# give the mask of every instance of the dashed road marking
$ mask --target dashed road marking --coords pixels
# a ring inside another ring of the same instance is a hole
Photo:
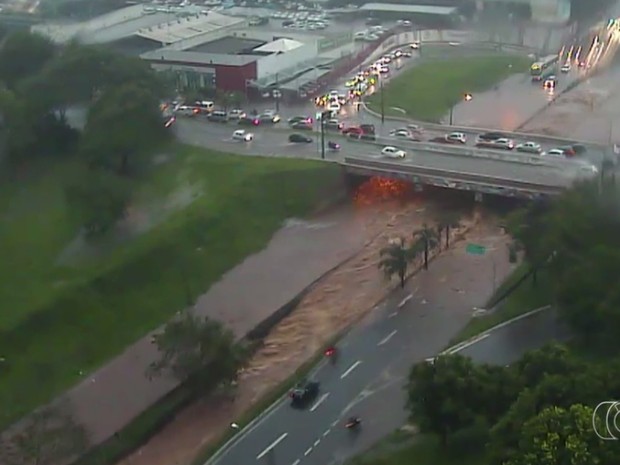
[[[256,458],[259,460],[263,457],[279,444],[282,441],[288,436],[288,433],[284,433],[279,437],[271,444],[264,449]]]
[[[323,394],[317,401],[310,409],[311,412],[314,412],[327,398],[330,394],[328,391],[327,393]]]
[[[387,343],[397,332],[397,330],[394,330],[390,333],[382,340],[376,345],[381,346]]]
[[[323,434],[323,437],[325,437],[331,432],[331,428],[327,429]]]
[[[403,307],[407,302],[413,298],[413,294],[410,294],[404,298],[397,306],[399,309]]]
[[[314,442],[313,447],[317,447],[321,441],[320,437],[319,439],[318,439]]]
[[[340,379],[344,379],[346,377],[362,363],[362,362],[358,360],[349,367],[340,377]]]
[[[298,464],[302,461],[299,459],[295,460],[292,464],[293,465],[300,465]]]
[[[312,451],[312,449],[314,448],[310,447],[304,452],[304,456],[308,456]]]
[[[389,314],[388,317],[388,318],[392,318],[398,315],[398,312],[393,312]]]

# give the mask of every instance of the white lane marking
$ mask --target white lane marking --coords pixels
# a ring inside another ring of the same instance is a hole
[[[392,312],[394,313],[390,313],[388,316],[388,318],[392,318],[398,315],[398,312]]]
[[[310,409],[311,412],[314,412],[326,399],[330,394],[328,391],[327,393],[323,394],[317,401]]]
[[[325,437],[331,432],[331,428],[327,429],[323,434],[323,437]]]
[[[397,330],[394,330],[390,333],[382,340],[376,345],[381,346],[387,343],[397,332]]]
[[[312,449],[314,448],[310,447],[304,452],[304,456],[308,456],[312,451]]]
[[[338,420],[335,420],[337,421],[332,422],[331,426],[332,428],[334,427],[338,424]]]
[[[349,375],[353,370],[359,366],[362,362],[358,360],[345,371],[340,377],[340,379],[343,379]]]
[[[280,437],[276,439],[273,443],[266,447],[255,459],[259,460],[272,450],[274,448],[288,436],[288,433],[283,433]]]
[[[491,335],[487,333],[480,336],[466,343],[447,352],[447,354],[455,354],[479,342],[489,337]]]
[[[296,460],[291,464],[294,465],[298,465],[301,461],[302,460],[298,459]]]
[[[313,447],[317,447],[321,441],[320,437],[319,439],[318,439],[314,442]]]
[[[413,294],[410,294],[404,298],[397,306],[399,309],[403,307],[407,302],[413,298]]]

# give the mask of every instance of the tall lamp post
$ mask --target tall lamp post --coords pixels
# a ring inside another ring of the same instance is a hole
[[[449,125],[451,126],[453,125],[454,117],[454,109],[455,105],[450,107],[449,118]],[[463,101],[468,102],[472,100],[474,96],[470,93],[465,93],[463,96]]]
[[[325,119],[330,117],[331,115],[331,111],[324,111],[320,113],[320,127],[321,149],[321,159],[325,160]]]
[[[385,120],[385,111],[384,90],[384,81],[383,77],[379,76],[380,84],[380,97],[381,117],[381,123],[384,124]]]

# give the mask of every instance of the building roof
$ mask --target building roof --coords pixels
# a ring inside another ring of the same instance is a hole
[[[234,55],[207,53],[162,49],[147,52],[139,56],[143,59],[153,62],[161,61],[162,62],[173,62],[191,65],[192,64],[205,65],[242,66],[254,62],[258,59],[258,57],[249,55]]]
[[[209,33],[224,28],[244,24],[246,20],[227,16],[213,12],[206,14],[201,13],[188,17],[146,28],[139,30],[135,35],[165,44],[172,44],[187,39]]]
[[[363,11],[397,12],[407,14],[421,14],[444,15],[451,15],[456,13],[458,9],[457,7],[442,6],[416,5],[397,4],[383,3],[368,3],[359,8]]]
[[[263,45],[267,42],[239,37],[228,36],[217,40],[198,45],[185,49],[185,51],[218,54],[251,54],[252,49]]]
[[[255,52],[265,53],[280,53],[290,51],[298,48],[304,45],[303,43],[290,39],[282,38],[261,46],[254,49]]]

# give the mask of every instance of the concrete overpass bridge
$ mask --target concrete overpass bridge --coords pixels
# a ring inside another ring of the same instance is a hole
[[[421,190],[425,185],[473,192],[479,202],[484,194],[526,199],[558,195],[580,181],[596,178],[600,170],[587,160],[575,160],[466,148],[447,147],[436,144],[416,144],[418,149],[408,150],[408,156],[401,160],[387,159],[377,155],[365,155],[362,151],[356,150],[354,155],[347,155],[341,162],[344,171],[349,175],[367,177],[376,176],[409,181]]]
[[[489,7],[491,7],[495,4],[506,3],[528,5],[531,11],[532,19],[539,22],[548,23],[563,24],[567,22],[570,18],[571,11],[570,0],[476,0],[476,4],[477,10],[482,11]]]

